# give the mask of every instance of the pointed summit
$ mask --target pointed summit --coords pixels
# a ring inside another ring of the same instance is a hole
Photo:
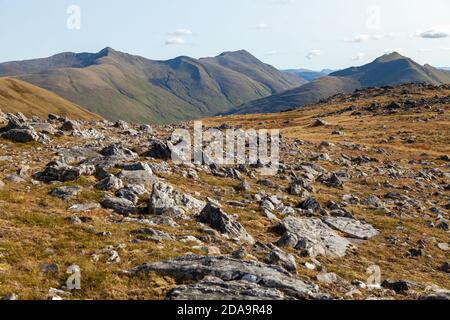
[[[393,53],[389,53],[382,56],[377,59],[376,60],[376,61],[381,62],[387,62],[402,59],[410,59],[406,57],[401,55],[400,53],[396,52],[391,52]]]

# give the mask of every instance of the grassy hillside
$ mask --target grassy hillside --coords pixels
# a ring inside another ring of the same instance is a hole
[[[49,113],[53,113],[73,119],[86,120],[99,120],[101,117],[86,110],[81,107],[66,100],[60,97],[55,94],[35,86],[16,79],[6,78],[0,78],[0,109],[4,112],[21,112],[28,117],[35,115],[45,119]]]

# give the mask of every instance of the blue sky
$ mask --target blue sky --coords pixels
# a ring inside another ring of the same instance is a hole
[[[84,52],[96,52],[107,46],[123,51],[153,59],[167,59],[180,55],[186,55],[194,57],[214,56],[224,51],[246,49],[262,60],[279,68],[308,68],[312,69],[337,68],[366,63],[386,52],[396,50],[422,63],[429,63],[436,66],[450,66],[450,0],[225,0],[38,0],[0,0],[0,61],[7,61],[49,56],[63,51]],[[80,7],[80,29],[67,29],[67,21],[70,16],[66,11],[71,4]]]

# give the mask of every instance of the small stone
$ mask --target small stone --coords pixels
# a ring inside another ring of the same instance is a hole
[[[324,273],[317,275],[317,280],[320,282],[327,284],[331,284],[337,281],[338,280],[338,276],[334,273]]]
[[[50,194],[55,197],[60,198],[64,200],[68,200],[76,196],[81,190],[81,188],[77,186],[65,186],[67,187],[63,187],[57,188],[52,190]]]
[[[40,266],[40,270],[42,273],[49,274],[53,274],[58,272],[59,270],[58,266],[55,264],[43,264]]]
[[[450,273],[450,262],[446,262],[440,266],[439,270],[447,273]]]

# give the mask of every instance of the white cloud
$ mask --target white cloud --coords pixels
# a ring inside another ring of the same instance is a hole
[[[316,49],[315,50],[311,50],[306,56],[307,59],[310,60],[314,58],[315,57],[322,56],[323,54],[324,53],[320,50]]]
[[[401,33],[395,32],[389,32],[391,33],[383,34],[359,34],[351,38],[346,38],[343,40],[347,42],[360,43],[372,40],[393,39],[401,36]]]
[[[189,29],[185,28],[181,28],[169,33],[169,35],[180,37],[181,36],[186,36],[191,35],[194,33]]]
[[[362,60],[365,56],[365,54],[360,52],[361,53],[356,53],[353,57],[352,55],[352,60],[357,61]]]
[[[266,30],[270,28],[270,26],[264,23],[260,23],[252,27],[252,29],[262,30]]]
[[[268,3],[272,5],[285,5],[292,4],[296,1],[292,0],[268,0]]]
[[[175,38],[170,38],[166,40],[165,44],[168,45],[182,45],[186,44],[186,42],[183,38],[179,37],[173,37]]]
[[[450,26],[436,26],[424,31],[420,32],[417,33],[418,36],[422,38],[429,39],[437,39],[450,37]]]
[[[273,51],[270,51],[266,53],[265,52],[265,56],[274,56],[279,54],[281,53],[276,50],[271,50]]]

